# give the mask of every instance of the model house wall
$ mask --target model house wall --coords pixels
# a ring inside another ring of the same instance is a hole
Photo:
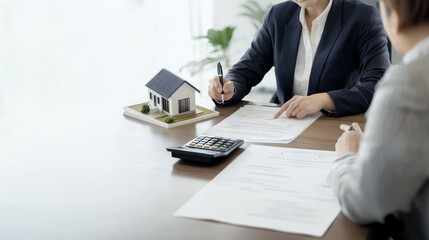
[[[171,109],[172,109],[171,113],[173,116],[191,113],[195,113],[196,106],[195,101],[195,89],[190,86],[186,83],[185,83],[171,96],[170,101],[170,103],[172,107]]]
[[[199,90],[189,83],[169,71],[165,69],[163,69],[146,84],[149,92],[149,102],[151,106],[156,107],[159,111],[172,116],[182,115],[186,114],[195,113],[196,104],[195,103],[195,91],[199,92]]]

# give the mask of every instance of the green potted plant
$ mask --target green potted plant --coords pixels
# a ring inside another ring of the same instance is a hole
[[[269,4],[265,6],[261,6],[257,1],[253,0],[250,0],[240,6],[244,9],[243,10],[240,14],[242,16],[247,17],[249,18],[251,23],[257,31],[258,31],[262,24],[265,16],[266,12],[271,8],[272,4]]]
[[[203,36],[196,37],[195,39],[202,40],[207,40],[209,45],[210,51],[207,56],[203,59],[196,61],[192,61],[181,67],[180,71],[186,68],[190,69],[191,76],[199,72],[207,65],[217,62],[222,61],[226,68],[230,68],[230,60],[229,49],[235,28],[236,27],[228,26],[223,29],[219,30],[213,29],[208,29],[207,34]]]
[[[205,58],[197,61],[192,61],[180,68],[180,72],[184,69],[190,69],[190,73],[192,76],[199,72],[203,70],[205,66],[212,65],[216,62],[223,62],[223,66],[227,69],[231,68],[230,53],[230,46],[233,36],[235,28],[236,27],[228,26],[223,29],[218,30],[214,29],[208,29],[207,34],[203,36],[196,37],[195,39],[200,40],[206,40],[209,45],[209,52]],[[247,17],[250,19],[252,25],[258,30],[262,24],[264,19],[265,14],[272,5],[270,4],[263,7],[256,0],[250,0],[245,3],[241,5],[244,10],[239,15]]]

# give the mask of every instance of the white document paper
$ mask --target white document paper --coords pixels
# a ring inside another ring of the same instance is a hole
[[[269,107],[246,105],[238,110],[218,124],[204,133],[205,135],[209,135],[241,139],[250,142],[290,143],[309,126],[322,115],[320,112],[314,114],[303,119],[288,118],[283,115],[277,119],[273,119],[273,115],[281,108],[277,107]]]
[[[219,221],[234,224],[261,228],[320,237],[324,234],[340,211],[339,205],[326,179],[336,157],[334,152],[254,145],[250,145],[242,154],[176,212],[176,216]]]

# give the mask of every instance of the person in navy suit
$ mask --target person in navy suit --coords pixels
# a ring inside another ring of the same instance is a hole
[[[288,117],[302,118],[310,114],[321,111],[331,116],[341,116],[362,113],[368,109],[374,93],[376,84],[390,65],[387,36],[383,28],[379,13],[374,7],[366,5],[358,0],[294,0],[280,3],[273,6],[266,15],[262,26],[250,47],[242,57],[229,71],[225,77],[223,87],[219,81],[219,77],[211,78],[208,93],[218,106],[223,106],[239,101],[250,92],[251,88],[260,83],[266,73],[274,66],[275,70],[277,89],[270,102],[284,104],[274,118],[278,117],[283,113]],[[221,104],[221,93],[223,89],[225,102]]]

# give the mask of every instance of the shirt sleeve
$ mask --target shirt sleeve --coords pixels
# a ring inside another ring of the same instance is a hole
[[[428,86],[416,80],[422,76],[412,77],[405,67],[394,67],[386,73],[385,80],[381,81],[374,99],[368,113],[368,119],[365,132],[361,141],[358,153],[354,155],[349,155],[337,160],[335,166],[329,175],[328,180],[332,186],[342,208],[343,213],[353,221],[362,224],[377,222],[383,223],[385,217],[393,213],[406,212],[410,209],[413,199],[428,177],[429,173],[429,161],[427,157],[429,153],[429,143],[425,127],[429,126],[429,119],[427,111],[429,107],[427,95]]]

